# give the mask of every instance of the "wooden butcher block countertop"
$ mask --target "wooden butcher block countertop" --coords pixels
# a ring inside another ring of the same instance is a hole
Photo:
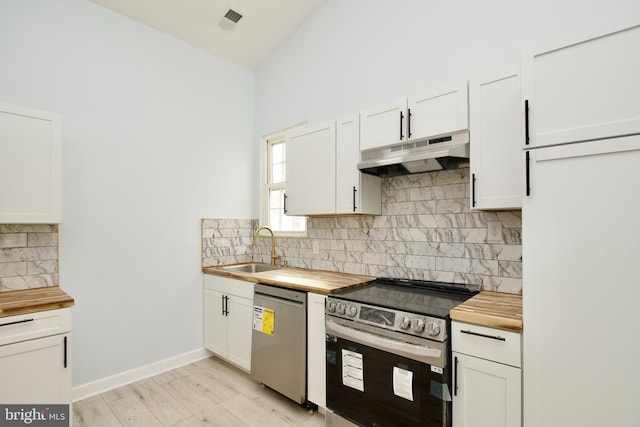
[[[34,312],[70,307],[74,305],[74,299],[57,286],[12,291],[0,292],[0,317],[17,315]]]
[[[287,268],[257,273],[245,273],[226,271],[216,267],[203,267],[203,272],[207,274],[219,275],[248,281],[256,283],[260,283],[272,285],[309,292],[327,295],[351,287],[362,285],[376,279],[372,276],[358,275],[328,271],[299,268]]]
[[[451,310],[450,315],[451,319],[483,326],[501,328],[516,331],[522,331],[522,295],[516,294],[487,291],[483,291]]]

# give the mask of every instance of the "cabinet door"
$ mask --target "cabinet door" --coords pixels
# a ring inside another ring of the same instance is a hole
[[[406,114],[407,102],[406,98],[389,103],[360,112],[360,150],[366,150],[396,144],[407,139],[407,131],[406,133],[407,119]]]
[[[0,223],[60,223],[61,214],[61,119],[59,115],[8,105],[0,104],[0,183]]]
[[[457,427],[516,427],[521,425],[521,369],[454,352],[454,364],[457,375],[454,379],[454,387],[453,406],[453,425]]]
[[[360,186],[360,176],[361,172],[356,168],[360,157],[359,144],[359,117],[355,114],[337,119],[336,126],[336,213],[359,213],[360,206],[359,199],[361,191]]]
[[[227,332],[228,342],[228,360],[234,364],[248,371],[251,367],[252,320],[253,312],[253,300],[230,295],[228,307],[228,328]]]
[[[70,334],[65,334],[36,339],[8,345],[0,346],[0,376],[3,385],[0,389],[0,401],[4,404],[71,404]]]
[[[228,358],[227,333],[227,316],[225,316],[227,303],[222,293],[211,289],[204,289],[204,347],[209,350],[225,358]]]
[[[288,138],[285,145],[286,155],[286,215],[309,215],[334,214],[336,210],[335,204],[336,174],[336,146],[335,121],[328,122],[308,127]]]
[[[325,308],[326,296],[312,293],[308,293],[308,300],[307,313],[308,319],[307,326],[308,330],[307,343],[307,365],[308,363],[307,376],[308,400],[316,404],[320,407],[326,407],[326,364],[325,331]]]
[[[640,74],[640,56],[637,52],[640,41],[640,25],[632,28],[610,34],[538,51],[532,54],[526,54],[522,56],[523,98],[529,102],[529,144],[533,146],[546,146],[640,133],[640,86],[637,79]]]
[[[427,137],[436,136],[468,129],[468,96],[467,81],[455,86],[441,88],[424,92],[408,98],[408,122],[410,123],[408,136],[409,140],[415,140]]]
[[[520,84],[517,68],[503,70],[470,82],[470,137],[472,142],[470,146],[471,187],[471,206],[475,209],[519,209],[522,204],[522,187],[521,183],[522,161],[522,142],[524,137],[523,112],[521,104]]]
[[[357,168],[357,164],[360,158],[359,138],[360,132],[359,115],[350,115],[338,119],[336,123],[336,214],[351,214],[355,213],[381,215],[381,178],[360,172]]]
[[[523,294],[523,322],[526,330],[523,335],[524,419],[527,426],[623,426],[638,425],[637,386],[640,382],[640,371],[632,367],[637,365],[638,346],[637,339],[638,310],[636,302],[640,299],[636,268],[639,256],[640,229],[637,224],[640,201],[637,185],[640,180],[640,135],[630,137],[565,145],[531,150],[531,195],[523,200],[523,281],[526,290]],[[607,399],[606,409],[602,405],[604,396],[593,390],[615,390],[616,399]],[[614,326],[602,319],[616,319]]]

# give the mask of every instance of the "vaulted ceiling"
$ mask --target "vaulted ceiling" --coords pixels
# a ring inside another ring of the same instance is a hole
[[[327,0],[94,0],[90,1],[180,39],[239,65],[252,69],[256,67],[270,55],[300,26],[324,4]]]

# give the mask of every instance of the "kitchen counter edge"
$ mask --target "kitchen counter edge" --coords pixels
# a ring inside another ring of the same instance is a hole
[[[523,330],[522,313],[522,295],[501,292],[489,291],[483,291],[463,303],[457,306],[450,311],[450,316],[452,320],[474,324],[487,327],[498,328],[519,332]]]
[[[74,299],[65,292],[58,286],[51,286],[39,288],[0,292],[0,318],[5,317],[43,311],[70,307],[75,304]]]
[[[317,270],[292,267],[257,273],[247,273],[233,272],[220,269],[221,266],[202,267],[202,273],[223,276],[243,280],[255,283],[260,283],[313,293],[328,295],[349,288],[363,285],[377,278],[376,277],[343,273],[321,270]]]

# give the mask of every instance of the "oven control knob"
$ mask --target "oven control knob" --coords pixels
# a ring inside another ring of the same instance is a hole
[[[338,314],[344,315],[346,311],[346,304],[342,302],[339,302],[337,306],[337,310]]]
[[[355,317],[355,316],[357,313],[357,307],[354,305],[349,305],[347,309],[347,315],[350,317]]]
[[[426,325],[426,331],[429,336],[434,337],[438,336],[440,332],[440,326],[435,322],[427,322]]]
[[[417,319],[414,325],[414,332],[418,333],[422,333],[425,329],[425,322],[421,319]]]
[[[409,317],[405,316],[403,316],[400,321],[400,325],[399,325],[401,329],[406,330],[411,326],[411,320]]]
[[[328,301],[327,306],[327,311],[332,313],[336,311],[336,301],[330,300],[332,301]]]

